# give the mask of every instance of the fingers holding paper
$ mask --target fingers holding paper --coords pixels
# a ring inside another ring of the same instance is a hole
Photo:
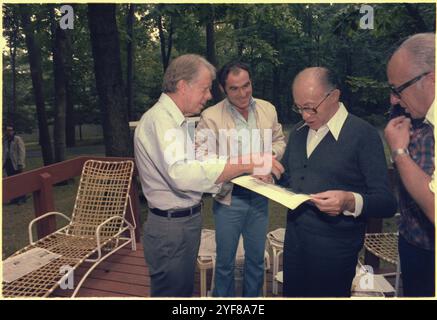
[[[353,212],[355,209],[355,199],[352,193],[344,191],[338,190],[331,190],[315,194],[311,194],[311,200],[316,206],[319,210],[328,214],[332,216],[336,216],[347,210]]]
[[[267,174],[269,175],[253,175],[253,177],[263,182],[270,184],[272,184],[274,181],[272,174]]]
[[[284,171],[284,168],[281,163],[277,160],[275,156],[269,153],[261,153],[259,154],[255,154],[249,155],[253,164],[253,176],[264,176],[269,174],[273,174],[278,180]]]

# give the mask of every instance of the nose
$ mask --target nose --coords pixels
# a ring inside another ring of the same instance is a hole
[[[212,98],[212,94],[210,88],[207,92],[206,97],[206,101],[208,101]]]
[[[239,96],[244,98],[247,94],[248,90],[246,88],[242,87],[243,88],[239,88],[238,92]]]
[[[302,116],[303,120],[306,121],[308,120],[306,119],[308,119],[312,116],[308,113],[309,112],[303,111]]]

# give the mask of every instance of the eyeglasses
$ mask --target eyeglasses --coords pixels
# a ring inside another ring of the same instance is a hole
[[[431,72],[425,72],[412,79],[397,87],[392,86],[394,85],[389,85],[391,91],[393,95],[400,99],[401,99],[401,92],[412,85],[417,82],[423,77],[429,74]]]
[[[334,89],[325,95],[325,96],[316,107],[300,107],[296,104],[295,103],[292,107],[292,110],[297,113],[302,114],[305,112],[311,115],[317,114],[317,110],[319,107],[329,96],[335,89]]]

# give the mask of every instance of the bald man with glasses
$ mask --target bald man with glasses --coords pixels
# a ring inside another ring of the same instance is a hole
[[[295,104],[292,108],[301,115],[303,120],[291,129],[288,143],[282,161],[285,171],[279,183],[295,192],[310,194],[312,200],[288,212],[284,248],[284,296],[293,297],[349,297],[359,252],[363,245],[367,217],[389,217],[394,215],[396,208],[395,200],[388,187],[388,175],[382,142],[375,128],[357,117],[348,113],[347,109],[340,101],[340,92],[332,72],[325,68],[315,67],[305,69],[296,76],[292,86],[292,91]]]
[[[385,130],[385,136],[392,153],[392,159],[400,177],[401,182],[399,188],[399,206],[401,215],[399,229],[399,251],[401,263],[404,296],[420,297],[429,296],[435,296],[435,224],[434,171],[435,167],[434,152],[435,139],[434,134],[435,65],[435,33],[423,33],[411,36],[405,41],[401,45],[390,58],[387,68],[387,76],[391,90],[390,101],[393,106],[400,105],[406,112],[408,116],[399,116],[389,121]]]

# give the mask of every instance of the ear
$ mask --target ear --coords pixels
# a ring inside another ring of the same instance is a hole
[[[338,89],[335,89],[332,93],[332,94],[335,98],[336,100],[340,100],[341,93],[340,89],[336,88]]]
[[[177,91],[181,93],[184,93],[187,84],[185,80],[179,80],[176,85]]]

